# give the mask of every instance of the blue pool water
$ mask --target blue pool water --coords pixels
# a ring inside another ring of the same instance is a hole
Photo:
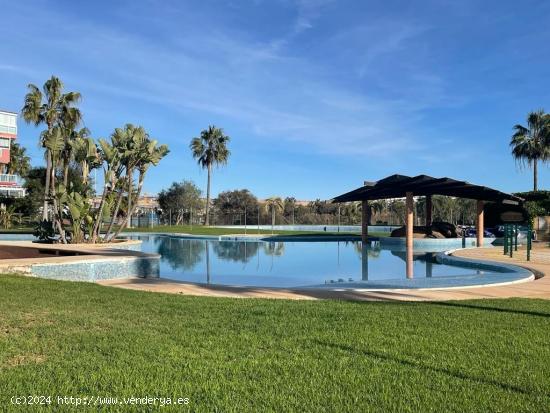
[[[405,280],[405,251],[397,249],[383,249],[376,242],[363,249],[360,242],[349,241],[305,242],[233,241],[221,241],[210,239],[192,239],[158,235],[135,235],[128,238],[142,240],[142,252],[157,253],[161,255],[160,277],[190,282],[225,285],[271,287],[307,287],[325,285],[336,287],[351,283],[363,284],[384,281]],[[414,282],[418,283],[421,279],[440,280],[444,277],[450,280],[457,276],[472,276],[476,278],[492,272],[434,263],[434,251],[415,254],[414,261]]]

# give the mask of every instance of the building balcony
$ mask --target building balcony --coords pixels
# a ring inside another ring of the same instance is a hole
[[[0,174],[0,186],[17,186],[19,183],[19,177],[18,175],[6,174]]]
[[[26,196],[26,190],[21,186],[20,179],[19,175],[5,174],[0,174],[0,197],[16,198],[20,198]]]

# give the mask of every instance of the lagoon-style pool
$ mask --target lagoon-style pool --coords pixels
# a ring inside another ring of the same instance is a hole
[[[405,251],[396,246],[386,249],[381,247],[379,243],[370,243],[365,249],[359,241],[275,241],[202,239],[163,235],[142,235],[124,236],[142,241],[142,252],[161,254],[160,277],[196,283],[257,287],[284,287],[383,288],[421,288],[454,286],[474,283],[483,283],[483,277],[505,276],[492,271],[436,263],[434,258],[436,251],[414,253],[414,279],[405,278]]]
[[[394,239],[383,239],[382,243],[372,242],[363,247],[360,241],[342,241],[320,237],[284,238],[280,237],[223,239],[224,238],[142,233],[138,234],[124,234],[124,238],[141,240],[141,252],[160,254],[157,273],[163,278],[193,283],[250,287],[348,289],[399,289],[464,287],[525,281],[533,278],[533,274],[527,270],[511,265],[472,261],[444,255],[440,253],[452,247],[447,242],[437,243],[424,243],[424,250],[415,246],[414,266],[414,277],[406,278],[406,255],[403,243],[399,243]],[[83,273],[70,275],[62,265],[57,269],[48,264],[50,278],[82,280],[97,263],[83,259],[78,264]],[[0,234],[0,240],[33,240],[32,235],[12,234]],[[100,273],[88,280],[109,278],[109,274]]]

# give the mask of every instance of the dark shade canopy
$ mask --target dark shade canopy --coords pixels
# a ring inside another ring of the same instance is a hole
[[[333,199],[333,202],[344,202],[396,198],[405,197],[407,192],[412,192],[414,196],[437,195],[442,195],[479,200],[497,202],[502,202],[514,204],[518,204],[523,202],[522,198],[509,194],[484,186],[476,185],[446,177],[442,178],[436,178],[425,175],[420,175],[413,177],[395,174],[375,182],[365,182],[365,185],[354,190],[338,196]]]

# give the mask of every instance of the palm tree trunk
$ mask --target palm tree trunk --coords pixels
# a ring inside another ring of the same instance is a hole
[[[132,209],[132,197],[133,181],[132,170],[131,168],[128,172],[128,201],[126,219],[128,228],[132,227],[131,223]]]
[[[211,176],[211,164],[208,164],[208,169],[207,167],[208,172],[207,183],[207,191],[206,210],[205,225],[208,226],[209,224],[209,216],[210,196]]]
[[[51,152],[46,148],[46,172],[44,192],[43,209],[42,218],[43,222],[48,220],[48,205],[49,205],[48,201],[50,190],[50,180],[52,165]]]
[[[91,236],[91,243],[96,243],[99,236],[100,231],[103,218],[103,212],[105,204],[105,201],[107,197],[108,193],[108,188],[105,184],[104,188],[101,201],[98,210],[95,223],[94,224]]]
[[[69,167],[69,163],[67,159],[64,163],[63,172],[63,184],[65,188],[67,188],[68,182]]]
[[[66,236],[65,231],[63,227],[63,206],[57,202],[57,195],[55,189],[56,182],[55,179],[55,174],[56,170],[53,166],[53,160],[50,152],[50,157],[49,159],[52,165],[50,169],[49,179],[50,187],[50,193],[52,198],[53,220],[55,226],[60,235],[60,239],[63,244],[67,244]]]
[[[534,191],[537,191],[538,189],[538,164],[537,159],[534,159],[533,162],[533,177]]]
[[[57,202],[55,196],[53,200],[54,218],[54,223],[60,235],[61,242],[64,244],[68,244],[67,243],[65,232],[63,228],[63,220],[62,216],[58,216],[58,207]]]
[[[128,221],[131,217],[133,213],[133,210],[136,208],[137,204],[137,200],[134,204],[130,209],[130,198],[129,201],[128,213],[125,218],[123,222],[119,227],[117,230],[110,239],[109,242],[117,238],[122,230],[126,225]],[[143,186],[145,173],[140,173],[138,181],[138,186],[137,190],[136,199],[139,199]],[[131,186],[128,188],[131,189]]]
[[[123,196],[123,191],[121,188],[120,190],[115,207],[112,214],[110,222],[105,235],[104,240],[108,240],[109,236],[110,235],[114,225],[114,223],[119,211]]]
[[[83,180],[84,185],[87,185],[90,171],[89,170],[89,165],[87,161],[82,161],[81,166],[82,170]]]

